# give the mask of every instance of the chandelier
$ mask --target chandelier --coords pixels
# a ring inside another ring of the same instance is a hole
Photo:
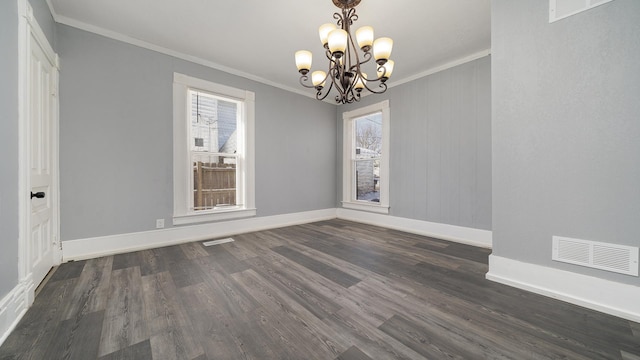
[[[312,62],[312,52],[305,50],[295,52],[296,65],[301,76],[300,83],[305,87],[317,90],[316,99],[324,100],[335,86],[338,93],[335,98],[335,102],[344,104],[359,101],[364,88],[372,93],[379,94],[384,93],[387,88],[386,82],[393,72],[394,62],[389,59],[393,44],[392,38],[384,37],[379,38],[374,41],[374,32],[372,26],[364,26],[357,29],[356,33],[357,48],[350,28],[358,18],[354,9],[362,0],[332,0],[335,6],[341,9],[341,13],[337,12],[332,15],[337,22],[337,26],[331,23],[320,25],[319,32],[321,42],[325,49],[325,55],[329,62],[329,67],[327,72],[319,70],[311,72],[311,81],[309,85],[309,74]],[[375,59],[377,76],[369,76],[363,71],[362,66],[370,61],[372,57]],[[359,54],[358,47],[363,53]]]

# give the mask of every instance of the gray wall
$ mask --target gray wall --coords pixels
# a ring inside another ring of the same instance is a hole
[[[551,237],[557,235],[618,244],[638,246],[640,229],[640,73],[638,63],[640,56],[640,0],[617,0],[554,23],[548,24],[548,2],[536,0],[494,0],[492,4],[493,162],[493,230],[494,254],[520,261],[558,268],[621,282],[640,285],[639,278],[554,262],[551,258]]]
[[[340,106],[338,110],[338,175],[335,182],[342,184],[342,113],[363,106],[389,99],[391,123],[390,138],[391,146],[390,169],[390,214],[395,216],[481,229],[491,230],[491,78],[490,57],[484,57],[390,89],[384,95],[369,95],[356,104]],[[338,191],[338,206],[341,199],[341,187]]]
[[[173,73],[177,72],[226,85],[253,91],[256,95],[256,205],[260,216],[333,208],[336,190],[335,184],[336,130],[334,106],[239,77],[59,24],[56,33],[57,49],[61,58],[60,113],[61,238],[67,240],[134,232],[155,229],[155,219],[164,218],[169,225],[173,209],[172,158],[172,91]]]
[[[0,47],[3,53],[0,57],[0,107],[0,265],[0,300],[18,283],[18,235],[19,231],[18,218],[18,88],[18,18],[16,1],[0,1]]]

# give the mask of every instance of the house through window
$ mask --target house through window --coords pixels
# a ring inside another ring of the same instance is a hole
[[[237,101],[233,101],[195,90],[189,90],[191,110],[191,136],[192,144],[190,156],[193,167],[193,211],[209,210],[227,206],[234,206],[238,204],[236,186],[238,160],[237,155],[237,135],[239,111]]]

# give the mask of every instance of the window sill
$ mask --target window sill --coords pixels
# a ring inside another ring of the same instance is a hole
[[[363,202],[352,202],[342,201],[342,207],[349,209],[365,211],[382,214],[389,214],[389,207],[387,206],[371,204]]]
[[[251,217],[256,215],[256,208],[246,209],[242,209],[230,209],[211,211],[204,213],[193,213],[185,215],[174,215],[173,220],[173,225],[182,225],[199,223],[215,221],[236,219],[239,218]]]

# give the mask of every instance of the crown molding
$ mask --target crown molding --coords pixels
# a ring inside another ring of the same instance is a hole
[[[131,37],[127,35],[73,19],[59,14],[55,10],[52,0],[45,0],[55,22],[136,46],[200,65],[221,71],[244,78],[300,95],[316,100],[315,93],[281,84],[258,76],[205,59],[180,52]],[[491,54],[491,49],[486,49],[429,69],[404,78],[391,80],[386,83],[389,89],[433,74],[465,63],[473,61]],[[327,97],[323,102],[337,106],[341,105],[334,102],[332,97]],[[362,95],[363,98],[373,93],[367,93]]]
[[[52,15],[57,23],[65,25],[102,36],[108,38],[173,57],[210,68],[221,71],[250,80],[304,96],[315,99],[314,95],[303,90],[291,87],[245,72],[207,60],[157,45],[125,35],[124,34],[86,23],[60,15],[51,10]],[[51,0],[46,0],[52,10]]]
[[[395,81],[388,85],[389,88],[395,87],[430,75],[473,61],[491,55],[491,49],[486,49],[481,51],[480,51],[458,59],[454,60],[433,68],[420,72],[408,77]]]

